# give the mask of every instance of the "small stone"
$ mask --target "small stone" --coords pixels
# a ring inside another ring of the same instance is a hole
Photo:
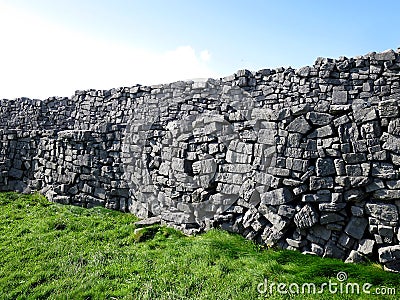
[[[335,169],[336,173],[336,175],[341,176],[346,174],[345,163],[343,159],[335,159],[334,162]]]
[[[295,74],[301,77],[308,77],[310,73],[310,68],[309,66],[305,66],[305,67],[300,68],[296,70]]]
[[[308,136],[309,139],[320,138],[327,137],[333,135],[334,132],[331,125],[327,125],[317,128],[311,133]]]
[[[378,53],[375,53],[374,55],[374,59],[380,61],[389,61],[394,60],[396,59],[396,55],[394,51],[391,49]]]
[[[400,189],[400,180],[393,180],[389,181],[386,181],[386,184],[389,189]]]
[[[361,263],[365,261],[365,259],[361,253],[355,250],[351,250],[350,254],[349,255],[345,261],[345,263]]]
[[[322,256],[324,253],[324,248],[317,244],[313,243],[311,245],[311,251],[314,255],[315,254],[319,256]]]
[[[258,132],[258,142],[262,144],[273,145],[277,144],[276,143],[275,139],[276,137],[276,130],[274,129],[260,129]]]
[[[373,198],[381,200],[390,200],[399,199],[400,197],[400,190],[388,190],[382,189],[374,192],[373,193]]]
[[[339,126],[350,122],[350,121],[349,117],[345,114],[345,115],[339,117],[333,120],[333,123],[335,127],[339,127]]]
[[[377,178],[388,179],[395,179],[396,177],[396,172],[393,165],[389,163],[373,163],[372,166],[372,176]]]
[[[387,271],[396,273],[400,273],[400,260],[397,260],[389,262],[384,265],[384,270]]]
[[[354,243],[354,239],[353,239],[346,234],[344,233],[343,232],[339,238],[338,243],[339,244],[345,248],[349,249],[353,247]]]
[[[318,222],[318,214],[310,205],[306,205],[294,216],[294,221],[299,229],[302,229],[311,227]]]
[[[329,114],[325,113],[312,112],[308,112],[310,113],[307,113],[306,118],[307,119],[314,125],[327,125],[331,123],[333,118],[334,117]]]
[[[340,259],[344,259],[345,255],[345,252],[341,249],[335,245],[335,241],[334,243],[331,239],[326,245],[323,257],[327,257]]]
[[[345,192],[343,196],[344,201],[349,202],[357,202],[361,200],[366,196],[364,192],[362,190],[358,189],[353,189]]]
[[[357,123],[362,123],[372,121],[377,119],[376,109],[373,107],[364,108],[360,107],[357,105],[353,105],[353,114],[354,118]]]
[[[393,227],[389,226],[382,225],[378,225],[378,232],[382,237],[386,237],[391,238],[394,236],[394,231]]]
[[[288,244],[289,245],[296,248],[300,248],[304,246],[307,242],[306,240],[302,240],[300,241],[288,238],[287,237],[286,241]]]
[[[259,212],[272,224],[275,229],[280,231],[284,229],[288,224],[289,220],[282,218],[281,216],[277,214],[275,210],[273,210],[269,207],[263,204],[260,204],[259,208]]]
[[[367,224],[368,226],[368,222],[366,219],[357,217],[352,217],[346,227],[345,230],[346,233],[351,236],[358,240],[361,239],[364,234]]]
[[[382,180],[378,179],[374,179],[373,182],[372,182],[365,187],[366,192],[372,192],[381,189],[385,188],[385,186]]]
[[[386,150],[393,152],[396,154],[400,154],[400,137],[395,136],[391,134],[388,134],[385,142],[382,146],[383,149]]]
[[[366,155],[363,153],[347,153],[343,154],[343,156],[344,161],[348,164],[352,164],[361,163],[366,161]]]
[[[363,208],[362,208],[358,206],[351,206],[351,212],[353,216],[355,216],[359,217],[363,216]]]
[[[400,259],[400,245],[394,245],[396,246],[391,246],[383,247],[379,248],[378,251],[379,260],[381,263],[385,263]]]
[[[399,114],[399,112],[397,100],[387,100],[385,101],[381,101],[378,106],[379,112],[380,117],[397,117]]]
[[[286,128],[287,131],[292,132],[297,132],[303,134],[307,133],[312,127],[311,127],[303,115],[299,117],[295,118]]]
[[[284,235],[284,231],[278,230],[273,227],[270,227],[266,226],[261,236],[262,240],[266,245],[271,246],[275,245],[282,237]]]
[[[344,221],[345,219],[342,215],[335,213],[324,213],[323,215],[322,213],[320,220],[320,224],[323,225],[330,223],[336,223]]]
[[[161,217],[159,216],[155,216],[157,217],[152,217],[138,221],[134,223],[137,228],[145,227],[157,224],[161,224]]]
[[[346,203],[340,203],[333,202],[329,203],[320,203],[319,206],[319,210],[323,212],[337,212],[345,208],[346,207]]]
[[[289,205],[280,205],[278,210],[278,214],[285,217],[289,219],[291,219],[295,213],[295,208]]]
[[[317,237],[317,238],[322,239],[326,241],[331,237],[331,230],[330,230],[323,226],[319,225],[314,225],[314,226],[310,228],[310,232]]]
[[[343,104],[339,105],[330,105],[329,110],[330,113],[335,114],[342,114],[347,112],[351,110],[351,106],[348,104]]]
[[[330,191],[328,190],[320,190],[315,194],[306,194],[302,196],[302,202],[331,202],[332,198],[332,195]]]
[[[334,182],[332,177],[323,177],[311,176],[310,179],[310,190],[316,190],[333,188]]]
[[[304,103],[302,104],[296,105],[291,107],[291,111],[294,116],[299,115],[303,115],[307,113],[311,109],[309,104],[308,103]]]
[[[357,251],[367,256],[372,254],[375,244],[376,244],[374,240],[370,239],[362,239],[361,241],[360,239],[359,245]]]

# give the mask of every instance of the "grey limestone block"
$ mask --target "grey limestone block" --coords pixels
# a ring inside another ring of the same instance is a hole
[[[378,254],[379,260],[381,263],[385,263],[393,261],[398,260],[400,259],[400,245],[393,245],[395,246],[390,246],[382,247],[378,249]]]
[[[281,231],[285,229],[288,225],[289,224],[289,220],[276,213],[277,212],[273,210],[269,207],[263,204],[260,204],[259,210],[262,215],[272,224],[274,229]]]
[[[338,244],[344,247],[344,248],[351,249],[353,246],[355,242],[355,240],[351,237],[346,234],[347,233],[342,233],[339,238],[338,240]]]
[[[316,175],[319,177],[323,177],[335,174],[335,168],[333,160],[330,158],[318,158],[316,162]]]
[[[400,197],[400,190],[393,190],[381,189],[373,192],[373,198],[381,200],[387,200],[391,201],[392,200],[399,199]]]
[[[331,240],[330,239],[326,245],[325,245],[323,257],[328,257],[333,258],[344,259],[345,257],[345,251],[339,248],[336,244],[336,243]]]
[[[371,215],[372,217],[387,221],[393,221],[397,222],[399,218],[398,209],[396,205],[384,203],[379,203],[367,202],[365,205],[365,210],[366,214]]]
[[[312,128],[305,118],[304,116],[301,116],[296,118],[287,126],[286,130],[287,130],[290,132],[297,132],[303,134],[307,133]]]
[[[328,229],[324,226],[318,225],[314,225],[314,226],[310,228],[310,232],[318,238],[323,240],[326,241],[331,237],[331,230]]]
[[[378,225],[378,232],[380,236],[388,238],[392,238],[394,235],[394,228],[391,226],[382,225]]]
[[[385,139],[385,141],[382,147],[385,150],[387,150],[395,154],[400,154],[400,137],[390,134],[388,134]]]
[[[351,250],[351,251],[348,257],[346,258],[345,263],[360,263],[365,262],[365,259],[361,252],[355,250]]]
[[[327,113],[312,112],[308,112],[306,116],[307,119],[314,125],[324,126],[325,125],[331,124],[332,121],[334,117],[331,115]]]
[[[395,169],[393,165],[389,163],[373,163],[372,166],[371,174],[373,177],[385,179],[396,179],[397,174]]]
[[[391,99],[393,100],[387,100],[379,102],[378,109],[380,118],[381,117],[396,117],[399,115],[399,111],[398,102],[396,99]]]
[[[356,239],[360,240],[363,236],[368,223],[368,221],[364,218],[356,217],[352,216],[350,220],[345,229],[345,233],[346,233]]]
[[[363,239],[359,241],[359,245],[357,249],[357,251],[365,255],[371,255],[373,252],[374,248],[376,244],[374,240],[370,239]]]
[[[345,162],[345,163],[349,164],[353,164],[362,163],[366,161],[366,157],[367,158],[365,153],[345,153],[344,155],[343,153],[343,158]]]
[[[301,229],[308,228],[312,227],[312,226],[318,222],[319,217],[317,212],[311,206],[307,204],[297,213],[296,214],[294,218],[294,222],[295,222],[297,227]]]
[[[337,105],[342,105],[347,104],[348,98],[348,92],[343,90],[335,89],[334,89],[332,93],[332,104]]]
[[[261,194],[261,202],[262,204],[271,205],[279,205],[288,203],[292,201],[293,199],[293,195],[291,191],[287,188],[280,188]]]
[[[271,246],[276,244],[283,236],[284,235],[284,231],[275,229],[274,227],[270,227],[266,226],[261,236],[263,243],[264,243]]]
[[[310,190],[313,191],[317,191],[317,190],[333,188],[334,184],[334,182],[333,177],[325,177],[311,176],[310,179]]]

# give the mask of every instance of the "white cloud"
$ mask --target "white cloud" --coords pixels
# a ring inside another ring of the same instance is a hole
[[[140,49],[121,44],[115,44],[95,39],[48,22],[34,15],[0,3],[0,38],[2,42],[0,48],[0,98],[12,98],[24,96],[32,98],[46,98],[50,96],[70,96],[78,89],[106,89],[122,86],[131,86],[135,84],[157,84],[198,77],[217,77],[208,65],[210,58],[208,50],[201,51],[199,57],[191,46],[182,46],[165,53]]]
[[[202,52],[201,50],[200,56],[202,60],[202,61],[206,62],[210,60],[211,59],[211,55],[209,51],[207,50],[203,50]]]

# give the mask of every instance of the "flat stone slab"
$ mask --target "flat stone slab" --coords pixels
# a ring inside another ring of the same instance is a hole
[[[161,217],[159,216],[155,216],[157,217],[152,217],[135,222],[134,225],[139,228],[144,227],[150,226],[152,225],[161,224]]]

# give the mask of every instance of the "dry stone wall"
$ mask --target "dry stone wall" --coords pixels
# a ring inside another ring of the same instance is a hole
[[[314,65],[295,70],[291,68],[266,69],[255,72],[243,70],[225,78],[180,82],[148,87],[140,85],[104,91],[77,91],[72,98],[52,98],[45,100],[18,99],[0,101],[0,190],[39,191],[53,201],[89,207],[98,205],[133,213],[145,218],[154,216],[190,234],[216,227],[239,233],[260,243],[356,262],[368,258],[378,260],[388,269],[400,270],[400,226],[399,221],[400,197],[400,50],[388,51],[351,58],[342,57],[335,59],[318,58]]]

